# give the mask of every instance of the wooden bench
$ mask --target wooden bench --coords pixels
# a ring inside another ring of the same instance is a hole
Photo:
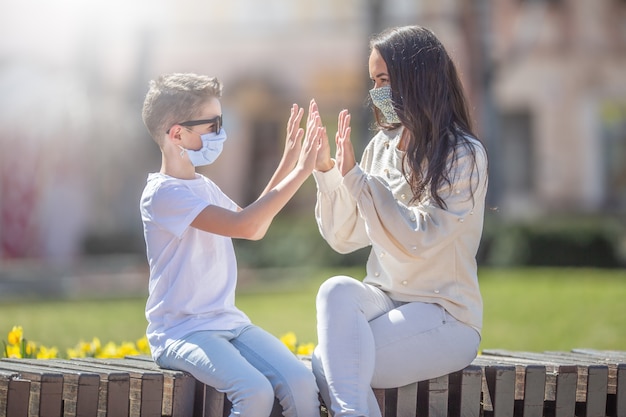
[[[384,417],[426,416],[497,417],[521,416],[588,417],[626,417],[626,352],[576,349],[569,352],[545,352],[541,353],[486,350],[465,369],[442,377],[394,389],[374,390]],[[197,381],[187,373],[160,369],[149,358],[133,356],[122,359],[95,359],[91,358],[64,360],[0,359],[0,416],[16,417],[29,416],[54,417],[64,416],[131,417],[226,417],[231,405],[223,394]],[[280,408],[277,403],[271,416],[280,416]],[[303,357],[303,361],[309,365],[309,358]]]

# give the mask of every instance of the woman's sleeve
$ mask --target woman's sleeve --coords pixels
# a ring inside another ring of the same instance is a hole
[[[431,202],[409,207],[397,201],[388,186],[375,177],[369,176],[357,165],[343,178],[342,184],[352,197],[363,220],[366,232],[372,244],[399,260],[409,262],[416,258],[428,257],[430,252],[435,252],[478,224],[482,227],[482,220],[487,183],[487,158],[481,145],[473,145],[475,150],[475,164],[471,153],[464,147],[460,147],[454,161],[449,184],[438,190],[448,207],[443,210]],[[480,218],[473,218],[475,212]]]
[[[371,244],[365,230],[365,224],[358,211],[356,200],[342,183],[342,177],[336,165],[327,172],[314,171],[314,176],[317,186],[317,200],[315,208],[315,216],[321,235],[334,250],[340,253],[348,253],[364,247]]]

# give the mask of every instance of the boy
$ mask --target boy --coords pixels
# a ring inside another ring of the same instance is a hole
[[[276,396],[286,416],[319,416],[318,392],[313,375],[278,339],[251,323],[248,317],[236,307],[234,301],[237,276],[237,266],[231,238],[258,239],[263,237],[274,217],[296,192],[313,170],[322,132],[316,109],[310,108],[306,134],[299,126],[304,111],[293,104],[287,128],[286,147],[278,167],[259,199],[245,208],[240,208],[208,178],[195,172],[195,167],[212,163],[220,155],[226,136],[223,126],[220,101],[222,86],[217,79],[201,75],[176,73],[161,76],[151,83],[143,105],[143,121],[162,153],[161,172],[149,174],[141,199],[141,212],[150,271],[149,294],[146,307],[147,335],[154,360],[161,367],[186,371],[202,382],[224,392],[232,403],[231,415],[268,417]]]

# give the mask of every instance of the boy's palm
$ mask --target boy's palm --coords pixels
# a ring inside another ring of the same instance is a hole
[[[298,166],[303,170],[308,173],[312,172],[315,167],[322,140],[321,141],[325,129],[321,126],[321,120],[317,111],[310,113],[307,122],[306,134],[302,146],[298,163]]]
[[[297,104],[293,104],[291,110],[286,130],[286,141],[283,156],[283,160],[288,166],[293,167],[298,160],[302,146],[302,139],[304,135],[304,130],[299,126],[304,113],[304,109],[299,107]]]

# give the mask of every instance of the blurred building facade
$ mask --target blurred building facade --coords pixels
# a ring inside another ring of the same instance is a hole
[[[217,76],[225,84],[223,106],[228,139],[222,156],[214,165],[201,169],[241,205],[251,203],[265,185],[281,155],[289,109],[294,101],[304,107],[315,97],[332,136],[337,113],[347,107],[354,116],[353,137],[360,151],[372,134],[368,100],[367,45],[369,36],[389,26],[419,24],[433,29],[456,60],[469,94],[473,115],[491,156],[491,202],[505,218],[533,217],[563,211],[574,213],[626,212],[626,2],[618,0],[591,1],[585,0],[358,0],[309,2],[297,0],[232,0],[225,2],[110,0],[96,7],[66,0],[74,12],[50,20],[54,7],[37,0],[8,1],[13,17],[0,31],[0,259],[43,258],[65,262],[109,243],[111,251],[141,250],[142,240],[138,201],[148,172],[158,170],[161,156],[141,123],[141,105],[149,80],[165,72],[199,72]],[[309,182],[288,209],[311,216],[315,185]],[[35,6],[45,8],[36,17],[29,12]]]
[[[626,3],[622,1],[606,1],[592,2],[581,0],[524,1],[508,0],[494,2],[491,14],[493,23],[492,53],[489,59],[493,68],[492,77],[497,135],[493,148],[496,173],[492,189],[504,211],[518,216],[525,212],[534,215],[558,211],[626,213]]]

